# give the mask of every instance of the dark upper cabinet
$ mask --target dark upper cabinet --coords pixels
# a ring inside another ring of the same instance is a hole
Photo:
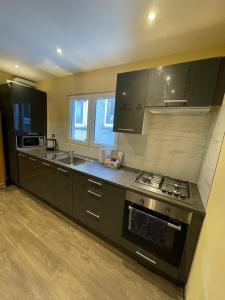
[[[116,100],[114,118],[114,125],[113,129],[115,132],[136,133],[141,133],[142,129],[144,114],[144,109],[146,102],[147,91],[149,75],[149,70],[143,70],[141,71],[137,71],[118,74],[117,79],[116,96]]]
[[[217,105],[220,105],[222,100],[215,100],[215,94],[217,87],[218,76],[220,72],[222,58],[210,58],[212,59],[207,59],[183,63],[159,67],[150,70],[147,101],[145,105],[153,107],[161,107],[165,106],[180,107],[184,106],[189,107],[205,107],[214,105],[215,101]]]
[[[54,205],[61,210],[69,215],[72,215],[72,172],[67,169],[63,167],[56,167],[55,165],[55,186],[54,191],[55,189]]]
[[[47,102],[46,93],[38,90],[21,85],[16,84],[12,84],[13,113],[14,119],[14,128],[16,135],[35,134],[46,135],[47,129]]]

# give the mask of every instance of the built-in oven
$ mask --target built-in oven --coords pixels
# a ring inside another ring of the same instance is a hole
[[[43,147],[44,145],[44,137],[42,136],[33,136],[30,135],[26,136],[17,136],[17,146],[22,148],[33,147]]]
[[[179,267],[182,257],[188,232],[189,225],[192,217],[192,213],[184,209],[147,197],[141,195],[127,190],[126,196],[123,225],[123,231],[122,233],[123,237],[140,248],[170,264],[176,267]]]

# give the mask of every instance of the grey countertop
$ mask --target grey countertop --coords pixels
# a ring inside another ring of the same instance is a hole
[[[52,164],[59,165],[74,171],[98,178],[102,180],[122,187],[132,191],[137,192],[146,196],[154,197],[154,198],[159,200],[188,210],[196,213],[204,215],[205,214],[205,210],[196,184],[191,183],[191,189],[193,201],[193,205],[186,202],[173,199],[166,196],[162,195],[149,191],[143,189],[132,185],[134,182],[137,176],[141,171],[141,170],[132,169],[127,167],[123,167],[117,170],[107,168],[102,164],[95,160],[86,161],[85,163],[73,166],[67,165],[58,161],[45,158],[44,156],[53,152],[47,151],[46,152],[45,148],[34,148],[18,148],[17,150],[19,151],[52,163]]]

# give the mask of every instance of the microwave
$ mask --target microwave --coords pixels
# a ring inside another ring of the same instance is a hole
[[[17,139],[17,146],[21,148],[38,147],[43,147],[44,145],[44,137],[42,136],[18,136]]]

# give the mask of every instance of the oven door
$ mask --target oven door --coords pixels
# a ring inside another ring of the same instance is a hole
[[[183,252],[187,235],[188,228],[188,224],[176,220],[153,210],[141,206],[132,202],[126,201],[125,204],[124,216],[123,231],[123,237],[144,250],[165,261],[176,267],[179,267]]]

